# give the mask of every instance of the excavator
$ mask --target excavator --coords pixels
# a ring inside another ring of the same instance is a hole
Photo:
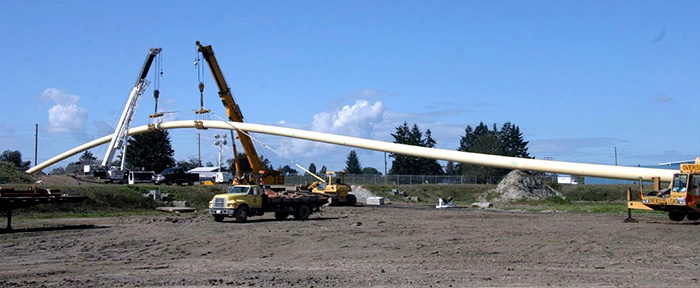
[[[312,173],[309,174],[320,180],[307,185],[299,185],[296,187],[298,191],[309,191],[313,193],[325,195],[329,197],[329,206],[355,206],[357,201],[356,196],[350,193],[352,190],[350,185],[344,183],[344,178],[345,172],[339,172],[327,171],[325,180]]]
[[[231,90],[226,81],[220,68],[211,45],[202,45],[200,41],[196,41],[198,50],[207,62],[211,72],[219,90],[218,94],[222,103],[226,109],[227,116],[230,121],[239,122],[243,122],[243,115],[237,103],[235,103]],[[258,154],[250,136],[245,131],[237,130],[237,137],[240,141],[245,153],[246,157],[252,168],[252,175],[248,175],[247,179],[239,182],[257,183],[268,185],[284,185],[284,178],[279,171],[273,170],[266,170]],[[234,161],[236,168],[236,179],[245,179],[240,174],[240,170],[238,165],[238,161]],[[201,81],[199,85],[200,94],[203,93],[204,85]],[[198,113],[205,113],[208,111],[198,111]],[[234,143],[234,154],[236,154],[235,149]]]

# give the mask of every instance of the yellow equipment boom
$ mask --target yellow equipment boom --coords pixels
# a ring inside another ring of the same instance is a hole
[[[207,62],[219,90],[218,94],[226,110],[227,116],[231,121],[239,122],[243,122],[243,116],[239,107],[235,102],[231,91],[227,83],[219,66],[211,45],[204,46],[197,40],[196,44],[203,57]],[[283,184],[285,179],[276,171],[266,171],[251,139],[245,132],[237,129],[237,137],[240,141],[245,151],[246,157],[252,168],[252,172],[253,176],[261,176],[260,179],[266,184]]]

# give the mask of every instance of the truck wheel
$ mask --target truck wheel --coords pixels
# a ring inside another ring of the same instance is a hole
[[[311,212],[310,209],[307,205],[300,205],[297,209],[294,215],[294,218],[297,220],[307,220]]]
[[[237,222],[242,222],[240,223],[246,222],[249,212],[247,207],[241,207],[237,209],[235,213],[235,218]]]
[[[693,214],[687,214],[687,216],[686,216],[689,221],[696,221],[700,220],[700,214],[695,213]]]
[[[278,220],[284,220],[288,218],[289,214],[288,212],[275,212],[275,218]]]
[[[224,220],[225,216],[223,215],[213,215],[215,221],[218,222],[222,222]]]
[[[356,196],[351,194],[348,194],[346,198],[346,202],[347,206],[355,206],[357,202]]]
[[[169,186],[173,184],[173,182],[171,181],[166,181],[165,184]]]
[[[668,214],[668,216],[670,220],[678,222],[683,220],[685,218],[686,214],[681,212],[676,212],[670,211]]]
[[[192,180],[188,180],[188,185],[190,186],[194,185],[194,182]]]

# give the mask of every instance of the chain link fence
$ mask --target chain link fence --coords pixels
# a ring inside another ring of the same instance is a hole
[[[423,184],[477,184],[477,177],[463,176],[431,175],[387,175],[349,174],[344,175],[344,183],[352,185],[400,185]],[[318,180],[312,176],[294,175],[287,175],[285,178],[285,185],[292,186],[311,183]],[[488,183],[499,183],[502,177],[495,179],[488,179]]]

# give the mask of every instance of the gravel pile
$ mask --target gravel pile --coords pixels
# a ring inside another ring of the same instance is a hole
[[[549,186],[545,185],[542,179],[523,171],[517,170],[513,170],[500,182],[496,188],[489,191],[489,195],[497,194],[496,198],[495,198],[490,201],[499,202],[513,202],[521,200],[542,200],[554,196],[562,198],[566,198],[562,194]]]

